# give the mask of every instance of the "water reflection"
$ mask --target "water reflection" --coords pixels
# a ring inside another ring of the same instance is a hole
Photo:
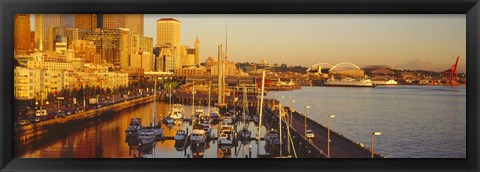
[[[155,105],[158,112],[157,119],[161,119],[169,113],[168,104],[160,102],[149,103],[120,111],[115,114],[108,114],[108,117],[81,124],[75,127],[83,129],[69,131],[67,129],[59,134],[53,136],[47,140],[39,141],[34,144],[20,146],[22,149],[17,150],[17,154],[24,158],[194,158],[242,158],[244,154],[249,154],[238,150],[242,147],[241,143],[236,146],[224,147],[218,147],[217,140],[210,140],[204,145],[191,145],[186,142],[178,142],[173,139],[178,130],[193,131],[188,122],[177,121],[173,124],[168,125],[164,124],[162,126],[166,139],[161,139],[149,144],[140,144],[136,137],[127,137],[125,131],[128,127],[131,118],[141,118],[144,126],[153,122],[152,110],[152,106]],[[252,157],[255,158],[257,154],[257,141],[246,143],[247,147],[251,147]],[[252,122],[248,124],[248,129],[253,132],[251,137],[256,137],[258,127]],[[184,105],[185,113],[185,118],[190,118],[192,110],[190,105]],[[213,137],[218,136],[218,124],[212,126],[211,132]],[[260,154],[265,154],[263,140],[260,143]],[[238,128],[243,128],[243,125],[239,125]],[[265,128],[262,128],[262,132],[265,133]]]

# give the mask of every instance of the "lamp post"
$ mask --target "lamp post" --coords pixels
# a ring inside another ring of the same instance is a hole
[[[330,158],[330,141],[331,143],[330,136],[330,119],[336,117],[333,115],[328,115],[328,120],[327,131],[328,135],[327,133],[328,137],[327,144],[328,145],[327,148],[327,157]]]
[[[371,140],[371,158],[374,158],[374,136],[380,136],[381,134],[381,132],[376,131],[372,131]]]
[[[306,120],[307,122],[306,118],[307,114],[307,110],[311,107],[308,105],[306,106],[305,107],[304,122],[304,134],[305,138],[307,138],[306,135],[307,125]]]

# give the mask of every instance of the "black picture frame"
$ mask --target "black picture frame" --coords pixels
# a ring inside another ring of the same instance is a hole
[[[0,113],[0,170],[5,171],[52,171],[56,170],[65,171],[84,170],[104,171],[141,171],[145,170],[184,171],[230,170],[235,171],[253,170],[282,171],[318,171],[368,171],[377,170],[400,171],[410,171],[414,169],[420,171],[479,171],[479,120],[478,116],[479,94],[479,70],[480,64],[478,60],[480,56],[480,5],[479,0],[261,0],[257,1],[249,0],[245,1],[235,0],[46,0],[42,1],[34,0],[1,0],[0,5],[1,18],[0,43],[1,61]],[[467,113],[467,158],[463,159],[260,159],[243,159],[239,160],[225,159],[114,159],[26,159],[14,158],[13,153],[13,82],[13,17],[14,13],[116,13],[169,14],[315,14],[466,14],[467,28]]]

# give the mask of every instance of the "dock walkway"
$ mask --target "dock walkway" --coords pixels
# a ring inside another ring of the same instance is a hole
[[[371,158],[371,152],[369,148],[362,147],[360,144],[353,141],[349,139],[342,135],[335,132],[330,129],[330,154],[331,158]],[[307,117],[307,129],[312,130],[315,136],[313,140],[309,140],[309,143],[315,145],[313,148],[318,149],[317,151],[327,154],[328,150],[327,141],[327,127],[324,126],[314,121]],[[304,137],[305,128],[304,130],[304,124],[305,120],[303,115],[297,112],[293,112],[292,127],[290,132],[297,132],[294,133]],[[385,158],[381,155],[375,152],[374,157],[377,158]],[[286,112],[290,113],[288,106]],[[278,114],[278,110],[276,111],[270,111]]]

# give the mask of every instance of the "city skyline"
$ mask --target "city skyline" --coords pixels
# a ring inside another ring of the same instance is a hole
[[[367,65],[388,65],[396,67],[419,59],[431,63],[431,70],[442,71],[450,67],[454,62],[456,56],[460,56],[459,65],[459,72],[466,72],[466,22],[465,15],[221,15],[190,15],[148,14],[144,17],[144,31],[145,35],[153,38],[153,42],[157,43],[156,26],[156,21],[161,18],[174,18],[180,21],[181,25],[180,44],[194,47],[194,42],[197,35],[202,42],[200,62],[204,62],[209,57],[217,58],[217,45],[225,43],[225,28],[228,24],[228,54],[229,60],[239,62],[259,62],[264,59],[271,64],[286,64],[295,66],[299,65],[307,67],[320,62],[335,64],[342,62],[351,62],[361,67]],[[301,31],[296,33],[294,28]]]

